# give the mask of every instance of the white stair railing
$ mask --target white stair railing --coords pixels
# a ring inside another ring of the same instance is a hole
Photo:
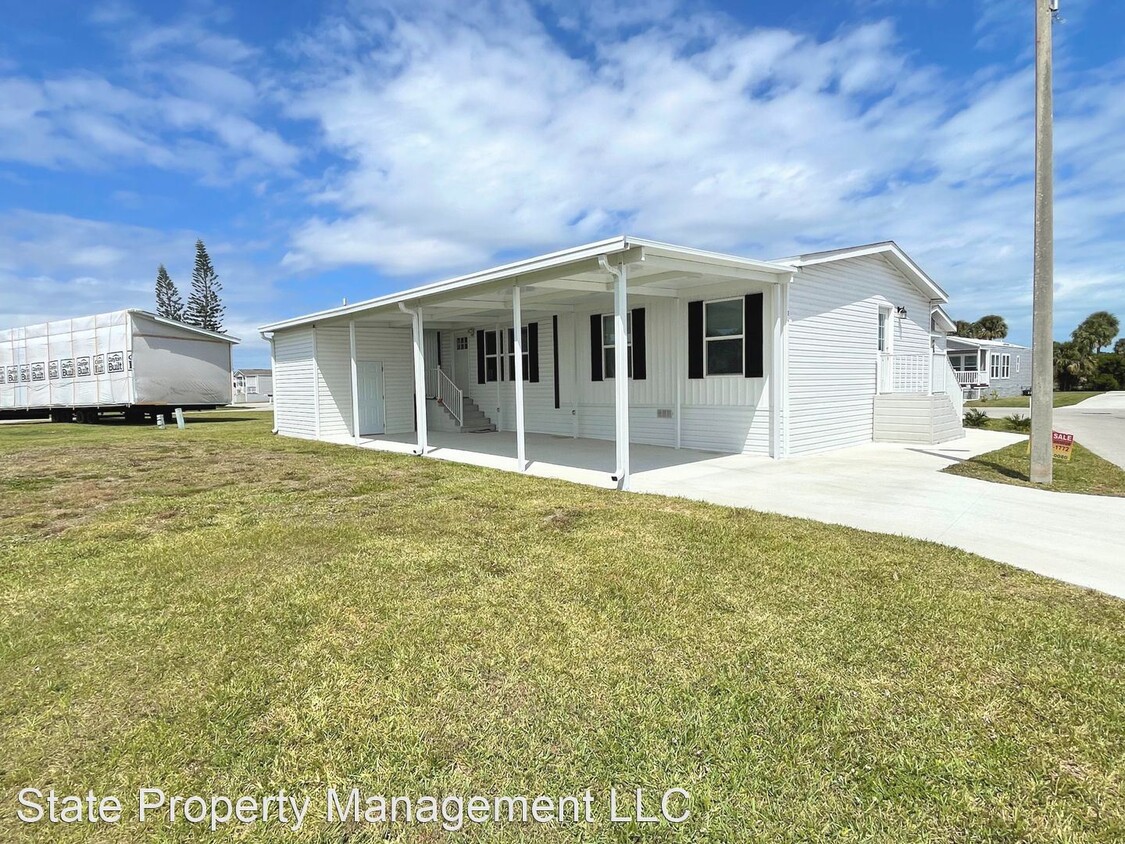
[[[463,424],[463,392],[443,370],[433,369],[434,381],[436,388],[436,395],[438,400],[450,413],[455,419],[459,426]]]
[[[955,370],[946,356],[934,354],[933,359],[933,381],[931,387],[933,394],[945,393],[950,400],[959,421],[963,417],[964,395],[961,377],[964,373]]]

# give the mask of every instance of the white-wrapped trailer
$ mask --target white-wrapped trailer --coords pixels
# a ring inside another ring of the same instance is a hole
[[[237,338],[197,328],[139,310],[131,309],[4,330],[0,330],[0,416],[47,417],[60,421],[94,421],[104,412],[120,412],[133,418],[170,412],[173,408],[209,409],[232,402],[232,368],[231,349]]]

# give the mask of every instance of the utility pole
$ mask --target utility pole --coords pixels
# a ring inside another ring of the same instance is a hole
[[[1052,28],[1054,16],[1058,9],[1058,0],[1035,0],[1036,8],[1035,210],[1034,231],[1032,392],[1031,401],[1030,479],[1033,483],[1050,484],[1053,479],[1053,455],[1052,432],[1054,371],[1053,362],[1053,134]]]

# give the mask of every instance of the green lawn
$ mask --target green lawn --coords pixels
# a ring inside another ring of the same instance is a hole
[[[228,829],[224,840],[340,842],[440,840],[435,825],[360,828],[323,822],[325,787],[353,787],[390,794],[596,794],[595,825],[473,825],[461,841],[620,841],[1120,842],[1125,834],[1125,602],[1048,580],[935,544],[673,499],[624,494],[430,460],[272,437],[269,415],[248,414],[161,432],[149,427],[26,425],[0,429],[0,840],[211,840],[208,828],[135,821],[135,790],[150,785],[181,794],[261,795],[280,788],[312,797],[311,816],[298,834],[272,826]],[[120,826],[27,826],[15,820],[14,793],[28,785],[123,796],[127,814]],[[684,825],[641,828],[609,824],[606,796],[610,787],[687,788],[693,816]]]
[[[948,473],[1001,483],[1043,488],[1061,492],[1072,492],[1125,497],[1125,470],[1093,453],[1076,442],[1070,460],[1055,459],[1053,465],[1053,483],[1047,487],[1030,481],[1030,459],[1027,442],[1023,441],[952,465],[943,470]],[[989,420],[998,429],[1005,429],[1006,420]]]
[[[1030,408],[1030,396],[1015,396],[992,399],[983,399],[965,402],[965,407]],[[1053,395],[1053,406],[1057,408],[1071,406],[1102,393],[1095,391],[1074,391],[1060,392],[1056,391]]]

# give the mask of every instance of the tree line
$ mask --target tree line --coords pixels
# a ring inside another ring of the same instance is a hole
[[[222,288],[203,241],[199,238],[196,242],[196,253],[192,277],[191,292],[185,305],[177,288],[163,264],[158,267],[155,287],[156,305],[158,315],[211,331],[222,332],[225,310],[220,295]]]
[[[1084,386],[1094,390],[1117,390],[1125,386],[1125,337],[1115,340],[1120,329],[1119,318],[1107,311],[1093,312],[1075,328],[1069,341],[1054,341],[1055,379],[1060,390],[1073,390]],[[959,320],[955,322],[956,336],[974,339],[1003,340],[1008,334],[1008,325],[1002,316],[993,314],[984,316],[974,322]]]
[[[1091,314],[1073,330],[1070,341],[1054,342],[1054,355],[1056,378],[1060,389],[1069,390],[1085,387],[1095,390],[1118,390],[1125,384],[1125,337],[1113,342],[1120,329],[1119,318],[1107,311],[1098,311]],[[1106,351],[1112,344],[1112,351]]]

